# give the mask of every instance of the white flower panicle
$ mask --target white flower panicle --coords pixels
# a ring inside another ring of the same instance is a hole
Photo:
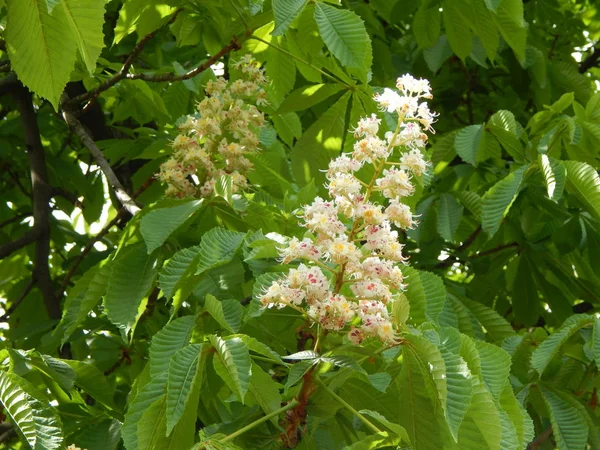
[[[430,131],[436,116],[421,99],[431,99],[431,90],[428,81],[405,75],[397,79],[397,90],[386,89],[374,97],[382,110],[398,115],[397,127],[380,138],[381,119],[375,114],[361,119],[352,131],[356,140],[352,153],[342,155],[330,162],[327,172],[329,200],[316,197],[312,204],[303,206],[300,216],[309,233],[302,239],[293,238],[280,251],[282,262],[289,263],[295,260],[304,260],[297,269],[293,269],[282,279],[272,284],[260,298],[264,306],[293,307],[327,330],[347,331],[351,343],[359,344],[366,338],[376,338],[388,344],[397,343],[398,333],[390,317],[391,305],[406,286],[401,267],[407,260],[403,253],[398,231],[392,227],[411,229],[417,224],[409,207],[401,201],[414,192],[413,181],[427,170],[428,165],[421,152],[427,141],[426,131]],[[366,164],[373,166],[374,174],[370,181],[361,180],[356,173]],[[385,204],[379,204],[374,201],[373,196],[383,199]]]
[[[162,164],[158,178],[167,185],[166,195],[177,197],[209,197],[213,195],[216,182],[221,176],[230,177],[233,193],[247,189],[248,183],[246,175],[254,167],[247,156],[257,151],[259,146],[259,130],[264,122],[264,114],[253,104],[260,105],[266,104],[266,79],[262,71],[251,57],[246,55],[232,66],[241,73],[241,78],[231,82],[221,77],[208,82],[205,91],[207,96],[197,105],[198,114],[187,118],[179,127],[181,133],[174,139],[172,146],[174,151],[171,158]]]

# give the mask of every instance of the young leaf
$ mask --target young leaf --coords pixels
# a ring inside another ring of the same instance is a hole
[[[483,199],[482,210],[482,229],[487,232],[490,238],[497,232],[504,217],[506,216],[520,189],[524,174],[529,166],[522,166],[498,182],[487,191]]]
[[[112,322],[127,333],[134,327],[145,306],[144,300],[155,278],[157,271],[155,258],[147,254],[144,244],[136,244],[127,247],[117,254],[115,260],[111,263],[110,272],[104,303],[107,315]]]
[[[315,19],[324,42],[333,55],[347,68],[356,68],[366,72],[370,71],[372,60],[372,56],[371,41],[361,18],[353,12],[349,10],[339,9],[324,3],[315,3]]]
[[[210,340],[216,351],[213,361],[214,368],[217,373],[225,382],[236,395],[241,402],[244,403],[244,399],[249,387],[252,366],[248,349],[244,342],[239,337],[226,339],[216,336],[210,336]]]
[[[0,371],[0,401],[6,412],[19,431],[25,438],[30,447],[35,450],[51,450],[64,448],[62,425],[56,409],[47,405],[47,401],[35,397],[36,388],[26,380],[14,374]]]
[[[202,385],[202,369],[201,364],[204,360],[202,354],[203,344],[192,344],[179,349],[170,359],[167,381],[166,398],[166,435],[169,436],[183,415],[188,401],[190,392],[195,384]]]
[[[562,345],[572,336],[582,328],[589,326],[594,324],[596,319],[590,315],[582,314],[572,316],[565,321],[559,330],[549,336],[533,353],[531,359],[531,364],[541,376],[552,359],[559,351]]]
[[[147,246],[147,250],[148,254],[152,253],[155,249],[161,246],[173,232],[185,222],[204,205],[203,200],[192,200],[177,206],[157,209],[151,211],[142,217],[140,226],[140,230]]]

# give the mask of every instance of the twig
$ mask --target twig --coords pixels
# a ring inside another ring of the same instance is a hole
[[[69,285],[70,281],[76,270],[81,263],[90,252],[94,246],[96,242],[100,241],[110,230],[114,226],[121,220],[127,211],[125,207],[121,207],[117,212],[116,216],[95,236],[88,242],[66,274],[65,277],[57,294],[58,298],[62,296]],[[133,198],[136,198],[144,192],[154,181],[154,177],[150,177],[133,195]]]
[[[0,229],[8,225],[18,221],[26,217],[32,216],[31,215],[31,213],[20,213],[2,222],[0,222]]]
[[[14,252],[34,242],[38,239],[39,235],[39,231],[37,228],[33,227],[30,231],[26,232],[23,236],[15,240],[0,246],[0,260],[5,258],[9,256]]]
[[[117,198],[127,211],[133,215],[137,214],[140,210],[123,186],[101,151],[91,137],[86,131],[83,126],[70,110],[64,109],[62,114],[65,121],[79,138],[85,147],[87,147],[104,174],[108,182],[115,192]]]
[[[131,80],[141,79],[142,80],[152,82],[171,82],[187,80],[205,71],[209,68],[225,55],[235,50],[239,50],[241,48],[241,44],[236,36],[234,36],[229,43],[218,52],[201,65],[181,75],[178,75],[174,73],[154,74],[138,73],[140,74],[127,74],[125,78]]]
[[[597,66],[600,59],[600,46],[596,48],[595,48],[593,52],[586,59],[582,61],[579,67],[579,73],[584,73],[591,68]]]
[[[101,93],[113,86],[122,79],[126,77],[133,63],[141,53],[146,45],[158,32],[163,27],[161,27],[143,37],[137,44],[127,58],[119,71],[113,76],[95,88],[83,94],[77,96],[67,101],[65,106],[72,107],[77,105],[84,101],[89,100],[89,101],[82,110],[84,113],[89,108]],[[182,10],[183,9],[178,9],[171,18],[165,25],[172,24],[176,19]]]
[[[35,283],[33,276],[22,293],[11,305],[0,318],[0,322],[6,322],[10,316],[18,307],[31,291]]]
[[[80,209],[84,209],[84,206],[79,200],[76,194],[74,194],[65,190],[61,188],[56,187],[52,187],[52,196],[54,197],[58,196],[64,198],[70,202],[75,206]]]

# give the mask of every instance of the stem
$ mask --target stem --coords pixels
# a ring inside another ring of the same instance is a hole
[[[251,358],[257,360],[268,362],[274,364],[280,365],[284,365],[286,367],[290,366],[288,365],[290,364],[283,364],[273,359],[257,355],[251,355]]]
[[[321,73],[323,75],[329,78],[334,81],[345,85],[350,87],[350,85],[341,79],[318,68],[299,57],[286,50],[263,39],[259,37],[253,35],[248,38],[250,39],[254,39],[259,41],[267,45],[276,49],[289,56]]]
[[[379,429],[363,415],[355,409],[348,403],[344,399],[339,396],[331,389],[320,379],[316,378],[315,380],[317,384],[327,391],[331,395],[341,404],[350,411],[354,414],[369,428],[376,433],[381,433],[381,430]]]
[[[291,402],[275,411],[268,414],[240,429],[220,440],[221,444],[232,440],[236,438],[242,434],[268,420],[288,410],[293,408],[299,404],[298,400],[294,399]]]

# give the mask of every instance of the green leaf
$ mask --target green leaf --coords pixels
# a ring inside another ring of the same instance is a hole
[[[8,414],[18,430],[25,438],[30,447],[34,450],[51,450],[64,448],[62,429],[62,424],[55,408],[47,405],[47,401],[43,400],[36,395],[36,388],[26,380],[14,374],[0,371],[0,401],[4,407],[4,411]]]
[[[538,158],[541,169],[546,185],[548,197],[557,202],[562,196],[566,180],[566,170],[560,161],[550,158],[545,154],[541,154]]]
[[[462,9],[468,7],[463,2],[456,0],[443,0],[442,4],[443,10],[443,20],[448,40],[452,49],[456,55],[463,60],[470,54],[472,50],[473,34],[469,27],[469,24],[465,17]]]
[[[145,245],[139,243],[120,250],[112,264],[104,301],[107,317],[127,334],[134,327],[144,310],[146,303],[145,298],[152,285],[157,272],[156,263],[156,258],[147,254]]]
[[[522,0],[503,0],[499,5],[495,13],[491,15],[493,20],[505,41],[512,49],[519,60],[524,62],[525,58],[525,53],[527,33],[527,26],[524,17]]]
[[[356,68],[367,72],[371,69],[372,57],[371,41],[362,20],[353,12],[349,10],[341,9],[336,8],[325,3],[315,3],[315,19],[319,29],[321,36],[327,47],[336,58],[347,68]]]
[[[168,371],[171,357],[179,350],[188,344],[195,324],[195,316],[185,316],[175,319],[169,323],[156,334],[152,339],[149,352],[150,354],[150,374],[152,378],[160,376],[165,378]]]
[[[296,78],[296,66],[293,58],[282,51],[276,48],[270,47],[267,54],[268,63],[266,65],[266,72],[269,82],[267,91],[269,100],[273,103],[273,108],[276,109],[294,86]],[[280,48],[284,43],[279,43]]]
[[[49,100],[57,111],[59,107],[59,99],[68,81],[76,59],[77,42],[71,31],[71,26],[62,7],[55,8],[53,14],[49,14],[46,0],[30,1],[8,0],[7,4],[8,12],[5,36],[7,49],[12,68],[16,73],[21,81],[35,93]]]
[[[552,390],[542,388],[543,397],[549,409],[551,423],[553,434],[560,450],[574,450],[585,449],[588,438],[589,428],[581,411],[565,398],[569,394],[565,394]]]
[[[217,336],[210,336],[209,339],[215,348],[216,352],[213,360],[213,364],[216,372],[221,377],[242,403],[244,403],[245,396],[248,390],[251,376],[251,362],[248,348],[241,338],[237,337],[228,339],[224,339]]]
[[[87,271],[67,293],[66,301],[63,307],[63,315],[59,324],[55,330],[55,335],[62,332],[61,345],[65,344],[71,335],[101,299],[105,292],[108,279],[109,268],[105,266],[103,267],[95,267]]]
[[[240,328],[242,321],[243,308],[238,300],[228,300],[218,301],[213,295],[207,294],[204,308],[221,326],[232,333],[236,333]]]
[[[594,325],[594,332],[593,343],[592,345],[594,358],[596,362],[596,366],[600,368],[600,319],[597,318]]]
[[[89,73],[93,73],[96,68],[96,62],[104,46],[104,38],[103,31],[105,8],[104,2],[93,0],[62,0],[59,7],[63,8],[65,15],[70,26],[70,30],[77,43],[77,47]]]
[[[283,114],[307,109],[323,101],[333,95],[337,93],[345,87],[341,84],[315,84],[295,90],[288,95],[277,110],[278,114]]]
[[[293,112],[288,113],[272,115],[271,118],[279,136],[288,146],[292,147],[295,138],[297,139],[301,137],[302,133],[302,126],[299,118],[297,114]]]
[[[204,358],[202,354],[203,344],[192,344],[184,347],[177,351],[170,359],[167,381],[166,396],[166,433],[168,437],[183,415],[187,404],[190,398],[190,393],[194,385],[201,385]]]
[[[477,340],[473,341],[478,352],[480,367],[480,372],[483,383],[496,401],[498,399],[508,381],[508,377],[510,373],[511,359],[507,352],[501,348],[489,343]]]
[[[168,442],[165,434],[166,412],[166,403],[165,396],[162,396],[153,402],[143,413],[137,428],[137,447],[140,450],[157,450],[165,448]]]
[[[187,291],[188,295],[191,290],[182,286],[183,282],[187,278],[193,275],[196,269],[195,265],[193,261],[199,258],[199,254],[201,250],[201,245],[196,246],[183,249],[174,254],[172,258],[163,266],[159,275],[159,284],[164,296],[169,300],[180,291]],[[181,297],[186,297],[187,295],[181,294]]]
[[[292,21],[301,13],[306,3],[306,0],[273,0],[272,4],[275,21],[275,28],[271,34],[275,36],[283,35],[287,30]]]
[[[237,251],[240,247],[243,241],[245,234],[231,231],[220,228],[214,228],[203,235],[201,243],[197,268],[195,273],[200,274],[208,270],[225,264],[232,261]]]
[[[477,164],[477,156],[483,130],[483,125],[470,125],[459,131],[455,138],[454,144],[457,153],[464,161],[476,166]]]
[[[555,114],[560,114],[573,103],[574,99],[574,92],[570,92],[562,95],[556,102],[549,106],[545,107]]]
[[[177,206],[157,209],[151,211],[142,217],[141,221],[140,230],[147,246],[147,251],[149,254],[162,245],[172,233],[176,230],[204,205],[203,200],[192,200]]]
[[[533,423],[526,410],[518,401],[513,392],[512,386],[508,383],[507,383],[500,397],[499,404],[502,409],[508,416],[512,423],[515,430],[518,443],[515,447],[524,448],[530,443],[534,436],[533,431]]]
[[[459,300],[470,310],[486,331],[492,340],[498,342],[510,336],[513,336],[515,333],[511,325],[500,315],[493,309],[486,306],[480,303],[463,298]]]
[[[415,14],[413,20],[412,29],[416,39],[420,47],[425,48],[432,47],[438,40],[440,34],[441,24],[441,13],[439,9],[439,5],[435,2],[424,1]]]
[[[109,383],[106,376],[95,366],[87,362],[74,360],[62,360],[66,363],[73,369],[76,375],[75,384],[81,389],[86,392],[97,401],[101,403],[111,410],[117,411],[113,398],[114,394],[114,389]]]
[[[408,286],[406,294],[410,304],[410,308],[411,318],[414,323],[421,323],[426,321],[430,321],[436,323],[440,314],[443,309],[446,298],[446,293],[442,279],[438,276],[432,273],[423,271],[417,271],[409,267],[405,267],[403,272],[407,278]]]
[[[569,317],[557,331],[552,334],[537,348],[534,351],[531,358],[531,364],[541,376],[552,359],[559,351],[562,345],[572,336],[582,328],[589,326],[594,324],[596,319],[592,316],[583,314]]]
[[[529,166],[522,166],[498,182],[491,188],[486,193],[483,198],[482,211],[482,229],[487,232],[490,238],[497,232],[503,219],[506,215],[517,196],[520,189],[524,174]]]
[[[322,171],[326,169],[330,160],[339,154],[342,148],[343,135],[347,132],[345,118],[348,105],[351,94],[347,92],[311,125],[297,142],[290,155],[293,173],[298,183],[303,186],[307,184],[314,178],[316,183],[321,184],[326,180]]]
[[[463,208],[456,200],[454,196],[447,193],[440,194],[437,218],[437,230],[441,237],[448,241],[453,242],[454,240],[454,236],[462,218]]]
[[[459,430],[459,448],[473,449],[482,448],[493,450],[501,450],[502,428],[499,412],[495,405],[492,397],[482,384],[478,384],[474,386],[474,393],[468,410]]]
[[[281,385],[273,380],[270,375],[263,370],[260,366],[255,363],[252,363],[251,377],[250,380],[249,389],[254,399],[260,406],[263,411],[268,414],[280,408],[282,403],[282,398],[280,392]],[[279,418],[276,416],[271,419],[274,425],[278,425]]]
[[[586,163],[577,161],[563,161],[563,164],[567,171],[567,189],[577,197],[585,206],[589,213],[593,215],[598,220],[600,220],[600,177],[595,169]]]

